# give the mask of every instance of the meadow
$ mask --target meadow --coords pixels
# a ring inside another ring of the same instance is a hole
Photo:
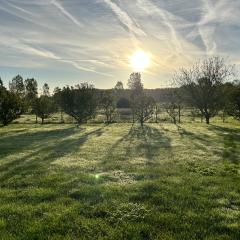
[[[240,239],[240,125],[236,123],[222,123],[217,121],[209,125],[197,122],[175,125],[167,122],[157,123],[146,123],[143,129],[138,124],[118,123],[108,125],[102,124],[85,124],[78,128],[73,124],[49,124],[17,123],[0,129],[0,239],[15,239],[130,239],[193,240],[191,239],[220,240]]]

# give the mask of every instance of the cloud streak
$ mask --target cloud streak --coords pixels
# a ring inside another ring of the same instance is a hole
[[[127,13],[116,4],[114,3],[110,0],[103,0],[105,4],[109,7],[118,18],[121,23],[122,24],[132,33],[138,36],[146,36],[146,34]]]
[[[28,69],[30,75],[38,74],[45,81],[52,79],[66,83],[67,78],[69,84],[78,81],[91,81],[98,87],[105,88],[114,86],[115,81],[121,80],[126,82],[132,70],[129,63],[129,56],[139,49],[151,53],[152,63],[150,67],[144,74],[144,86],[149,87],[168,86],[172,72],[182,66],[187,66],[197,59],[211,55],[229,56],[233,62],[239,62],[240,54],[240,30],[239,21],[240,1],[232,0],[203,0],[199,1],[185,0],[170,1],[162,0],[57,0],[0,0],[0,54],[5,57],[0,59],[1,77],[4,78],[5,72],[15,76],[16,71],[8,69],[16,68],[21,74],[21,68]]]
[[[60,10],[61,13],[75,24],[80,27],[84,26],[71,14],[62,6],[62,4],[56,0],[52,0],[51,3],[53,5],[59,10]]]

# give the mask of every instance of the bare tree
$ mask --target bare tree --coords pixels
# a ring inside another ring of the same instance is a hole
[[[174,80],[181,86],[184,91],[186,99],[191,105],[199,110],[205,119],[206,123],[209,124],[211,118],[217,114],[221,107],[222,102],[222,98],[221,87],[224,81],[234,75],[234,66],[226,64],[225,59],[217,57],[212,57],[198,62],[188,69],[182,68],[179,73],[175,75]]]
[[[105,91],[102,96],[100,101],[100,105],[103,110],[106,117],[106,123],[108,124],[113,122],[113,118],[116,110],[116,105],[115,100],[111,92],[109,91]]]
[[[136,120],[140,122],[141,126],[143,127],[144,122],[145,122],[151,118],[154,112],[155,104],[155,102],[153,98],[149,97],[144,94],[139,96],[138,96],[137,100],[135,103],[135,110]]]

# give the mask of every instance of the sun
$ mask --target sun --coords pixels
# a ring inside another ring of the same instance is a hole
[[[134,52],[132,56],[130,56],[129,61],[130,59],[130,64],[132,68],[135,72],[142,72],[147,68],[148,68],[151,62],[150,54],[142,50],[136,50],[138,51]]]

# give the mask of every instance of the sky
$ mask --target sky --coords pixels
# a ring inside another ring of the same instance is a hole
[[[234,0],[88,0],[0,0],[0,76],[6,85],[16,74],[21,74],[24,79],[34,77],[42,86],[46,81],[52,89],[56,86],[75,85],[82,82],[88,82],[94,84],[98,88],[113,88],[117,81],[122,81],[126,85],[129,76],[133,70],[129,62],[130,56],[140,49],[148,54],[151,58],[151,64],[142,74],[143,81],[146,88],[153,88],[170,87],[173,73],[181,67],[187,67],[200,58],[211,56],[222,56],[238,66],[240,54],[240,0]]]

